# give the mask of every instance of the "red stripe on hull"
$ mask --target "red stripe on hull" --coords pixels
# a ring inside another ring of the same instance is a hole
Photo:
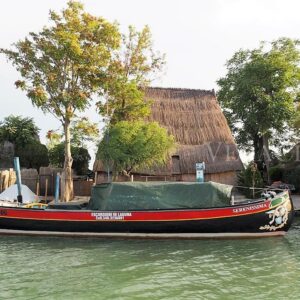
[[[76,221],[154,221],[173,221],[192,220],[207,219],[224,218],[241,216],[245,215],[261,213],[270,209],[270,201],[263,202],[259,202],[245,205],[222,208],[207,209],[179,210],[146,211],[132,211],[128,212],[120,211],[90,211],[80,210],[76,211],[58,210],[44,210],[21,208],[0,208],[0,218],[28,219],[35,220],[53,220]]]

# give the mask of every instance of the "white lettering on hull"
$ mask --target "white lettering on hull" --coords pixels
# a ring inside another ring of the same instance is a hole
[[[130,212],[92,212],[91,215],[93,218],[94,216],[96,220],[124,220],[125,217],[131,217],[132,215],[132,213]]]
[[[261,209],[268,208],[270,207],[265,203],[263,203],[261,204],[253,205],[245,207],[234,208],[233,211],[233,213],[238,213],[250,211]]]

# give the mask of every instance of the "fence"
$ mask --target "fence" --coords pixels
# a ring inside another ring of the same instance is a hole
[[[0,173],[0,193],[16,182],[16,175],[12,168],[8,170],[1,170]]]
[[[41,167],[39,172],[35,169],[22,169],[21,174],[22,184],[27,186],[35,193],[40,196],[54,196],[55,180],[57,173],[61,173],[63,169],[57,168],[45,167]],[[94,182],[92,181],[88,181],[83,179],[79,179],[75,177],[73,181],[74,189],[74,194],[77,196],[91,196],[91,188]],[[7,170],[0,170],[0,193],[16,182],[16,175],[13,169]]]

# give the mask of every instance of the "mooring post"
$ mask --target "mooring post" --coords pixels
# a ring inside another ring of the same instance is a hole
[[[0,193],[2,193],[2,171],[0,171]]]
[[[19,157],[14,157],[14,167],[16,174],[17,183],[18,191],[17,199],[19,203],[22,203],[22,194],[21,177],[20,168]]]
[[[94,178],[94,185],[97,185],[97,177],[98,173],[96,170]]]
[[[36,187],[36,195],[39,196],[40,192],[40,184],[38,179]]]
[[[60,182],[60,173],[57,173],[55,183],[55,203],[58,203],[59,194]]]
[[[45,181],[45,203],[47,203],[48,189],[48,178],[46,178]]]

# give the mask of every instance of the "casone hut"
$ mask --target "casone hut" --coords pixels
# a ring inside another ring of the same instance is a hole
[[[238,171],[242,170],[243,166],[234,140],[226,119],[217,101],[214,90],[210,91],[206,90],[171,88],[153,88],[146,89],[145,97],[153,101],[150,119],[152,121],[156,121],[162,126],[168,129],[168,132],[174,136],[177,144],[176,152],[175,152],[167,165],[162,167],[154,167],[150,170],[138,170],[133,172],[135,180],[163,180],[196,181],[196,163],[201,162],[205,162],[206,167],[205,172],[205,181],[212,181],[229,184],[235,184]],[[94,166],[94,171],[98,173],[97,182],[101,182],[106,181],[106,173],[101,161],[96,160]],[[126,180],[122,175],[118,180]]]

